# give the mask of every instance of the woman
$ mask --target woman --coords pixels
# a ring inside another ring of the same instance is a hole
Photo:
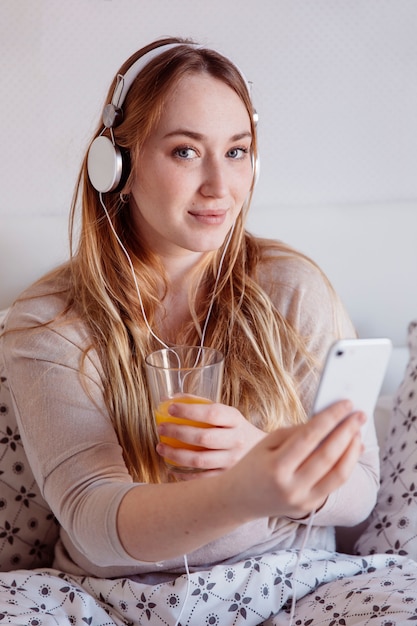
[[[53,565],[60,573],[48,572],[48,584],[55,602],[63,577],[85,598],[97,598],[115,623],[178,623],[181,608],[183,623],[259,624],[276,613],[274,624],[288,623],[282,607],[293,596],[315,603],[317,617],[323,608],[307,594],[321,583],[361,573],[360,559],[334,557],[334,525],[353,525],[367,517],[375,502],[378,480],[378,453],[372,424],[361,442],[360,428],[366,417],[341,401],[308,421],[318,373],[328,348],[337,336],[353,336],[355,331],[329,283],[315,264],[282,243],[255,238],[245,231],[245,220],[253,189],[257,165],[256,116],[245,77],[230,61],[213,51],[184,40],[166,38],[139,51],[124,64],[110,89],[103,117],[82,167],[72,213],[73,226],[80,203],[82,218],[78,246],[68,262],[25,292],[12,308],[2,340],[9,382],[16,400],[20,430],[37,481],[62,527]],[[166,423],[156,430],[150,406],[144,370],[145,357],[164,344],[206,345],[217,348],[226,356],[222,401],[213,405],[171,405],[171,414],[211,424],[209,430]],[[303,579],[306,564],[294,567],[294,559],[306,540],[316,556],[302,550],[301,557],[316,561],[314,575]],[[196,469],[188,481],[168,474],[162,458]],[[157,442],[160,434],[204,447],[203,451],[174,448]],[[74,610],[74,590],[68,585],[63,606]],[[372,561],[384,576],[385,559]],[[109,623],[95,615],[93,623]]]

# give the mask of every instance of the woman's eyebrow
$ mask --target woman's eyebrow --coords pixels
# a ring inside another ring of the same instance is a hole
[[[201,141],[207,138],[205,135],[188,129],[179,128],[172,131],[164,135],[164,138],[168,138],[176,136],[185,136],[198,141]],[[244,131],[234,135],[229,138],[230,141],[238,141],[247,138],[251,139],[253,134],[249,131]]]

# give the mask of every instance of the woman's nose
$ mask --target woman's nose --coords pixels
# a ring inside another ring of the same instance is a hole
[[[217,160],[212,159],[203,165],[203,181],[200,188],[200,192],[207,197],[224,197],[227,193],[228,189],[224,167]]]

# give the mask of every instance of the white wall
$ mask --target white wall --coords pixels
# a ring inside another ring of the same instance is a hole
[[[114,73],[127,56],[146,43],[162,35],[189,35],[220,50],[235,60],[253,83],[253,95],[260,115],[261,173],[250,222],[253,231],[289,241],[314,257],[325,269],[344,299],[362,335],[389,335],[397,345],[404,345],[407,322],[417,317],[417,245],[417,1],[409,0],[265,0],[257,4],[240,0],[52,0],[0,0],[1,119],[0,168],[2,181],[0,199],[0,308],[7,306],[24,286],[67,255],[66,222],[74,183],[86,143],[99,118],[104,96]]]

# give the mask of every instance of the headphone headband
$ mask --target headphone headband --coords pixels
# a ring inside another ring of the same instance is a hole
[[[153,60],[168,50],[181,46],[185,46],[195,49],[203,48],[203,45],[184,42],[177,42],[162,45],[150,50],[137,59],[128,69],[124,75],[117,74],[117,82],[112,97],[111,102],[104,107],[102,117],[104,128],[100,135],[92,143],[89,150],[87,160],[87,169],[89,178],[94,188],[101,193],[117,191],[122,188],[127,179],[130,164],[124,162],[126,156],[114,142],[112,130],[110,131],[111,139],[103,135],[104,129],[111,129],[121,121],[123,115],[122,106],[133,82],[146,66]],[[245,83],[250,96],[250,85],[242,71],[235,64],[235,66]],[[253,117],[256,125],[258,119],[255,111]]]
[[[112,96],[111,103],[105,106],[103,112],[103,123],[106,128],[110,128],[116,125],[121,116],[121,108],[132,84],[136,78],[150,62],[168,50],[181,46],[187,46],[195,48],[201,48],[202,46],[196,44],[182,43],[177,43],[166,44],[152,49],[143,55],[128,69],[124,75],[117,74],[117,83]]]
[[[174,43],[170,44],[166,44],[153,49],[143,55],[128,69],[124,75],[118,75],[119,81],[115,88],[111,102],[115,106],[119,108],[123,105],[126,95],[135,79],[151,61],[167,51],[182,45],[188,46],[194,48],[201,48],[201,46],[195,44],[181,43]]]

